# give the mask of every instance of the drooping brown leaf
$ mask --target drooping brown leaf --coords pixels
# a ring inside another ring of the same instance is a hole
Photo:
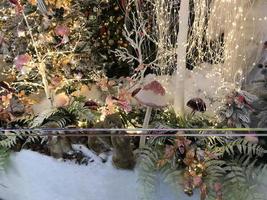
[[[120,4],[123,10],[125,11],[128,3],[128,0],[120,0]]]
[[[189,140],[185,137],[181,136],[178,136],[176,140],[175,138],[175,146],[177,147],[181,154],[184,154],[185,152],[188,148],[191,143],[191,140]]]
[[[10,113],[5,110],[3,110],[0,106],[0,121],[9,122],[11,121],[12,117]]]
[[[196,149],[192,148],[186,152],[186,156],[183,161],[185,161],[183,162],[187,165],[190,165],[195,159],[195,150]]]
[[[214,185],[214,189],[216,193],[216,200],[222,200],[222,187],[223,187],[221,183],[220,182],[216,182]]]
[[[188,196],[192,196],[193,194],[193,182],[192,178],[189,173],[188,171],[185,171],[184,175],[183,179],[184,177],[183,181],[184,193],[188,195]]]
[[[158,160],[157,165],[158,168],[160,168],[167,164],[168,160],[166,159],[160,159],[162,160]]]
[[[207,196],[207,187],[205,183],[203,183],[202,185],[201,183],[200,190],[200,200],[205,200]]]
[[[166,145],[164,154],[164,158],[166,159],[170,159],[174,156],[175,152],[175,147],[171,145]]]

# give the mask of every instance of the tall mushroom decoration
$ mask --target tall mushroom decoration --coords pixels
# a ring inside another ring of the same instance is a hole
[[[152,108],[162,108],[167,106],[167,99],[165,95],[166,94],[165,90],[161,84],[158,81],[154,80],[146,84],[141,88],[137,88],[132,94],[133,97],[141,104],[147,106],[143,127],[145,129],[149,128],[148,127],[151,115]],[[140,141],[139,147],[144,147],[145,143],[146,136],[141,136]]]

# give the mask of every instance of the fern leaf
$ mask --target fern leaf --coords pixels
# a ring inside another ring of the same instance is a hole
[[[41,113],[35,118],[33,120],[30,124],[30,128],[34,128],[39,127],[44,123],[44,121],[54,114],[58,111],[57,108],[53,108],[49,110],[47,110]]]
[[[8,161],[9,155],[9,151],[5,148],[0,148],[0,171],[5,169],[6,165]]]

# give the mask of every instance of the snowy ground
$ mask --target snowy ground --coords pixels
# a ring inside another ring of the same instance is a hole
[[[95,161],[87,165],[89,166],[78,165],[71,162],[63,162],[47,156],[42,155],[38,153],[26,150],[11,155],[10,162],[8,169],[5,173],[0,175],[0,200],[143,200],[138,193],[138,187],[140,187],[137,180],[137,172],[125,170],[118,170],[113,167],[110,159],[107,163],[103,163],[88,150],[86,148],[82,151],[92,156]],[[196,191],[193,197],[189,197],[183,193],[182,188],[177,188],[179,196],[175,195],[167,185],[159,182],[157,192],[150,196],[157,196],[152,200],[199,200],[199,195]],[[261,191],[265,191],[267,184],[261,184],[262,188]],[[264,176],[264,183],[267,183],[267,176]]]
[[[141,199],[138,194],[138,190],[137,173],[133,171],[123,170],[118,170],[113,167],[110,160],[106,163],[103,163],[96,157],[94,162],[89,164],[88,166],[82,166],[69,162],[62,162],[35,152],[24,150],[18,153],[14,153],[11,157],[10,164],[6,173],[0,176],[0,184],[2,184],[6,187],[0,186],[0,197],[4,200],[126,200],[137,200]],[[183,193],[181,188],[181,196],[177,198],[172,195],[170,190],[164,184],[160,184],[157,194],[157,200],[194,200],[198,199],[197,195],[191,199]],[[91,155],[90,150],[86,152]]]

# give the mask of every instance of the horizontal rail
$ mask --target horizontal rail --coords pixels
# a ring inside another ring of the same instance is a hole
[[[60,134],[47,133],[43,134],[28,134],[24,136],[38,136],[42,137],[49,136],[53,136],[72,137],[90,137],[94,136],[103,137],[117,136],[126,137],[138,137],[142,136],[159,137],[174,137],[178,136],[189,137],[242,137],[249,136],[266,137],[267,135],[267,134],[258,134],[254,135],[250,134],[178,134],[135,134],[93,134]],[[16,134],[5,134],[5,136],[16,136]]]
[[[184,131],[220,131],[247,132],[267,132],[267,128],[155,128],[151,129],[135,128],[9,128],[3,129],[5,128],[0,128],[0,132],[11,131],[15,131],[13,132],[20,131],[54,131],[77,132],[84,131],[91,132],[95,132],[99,131],[103,132],[118,131],[137,132],[159,131],[165,132]]]

